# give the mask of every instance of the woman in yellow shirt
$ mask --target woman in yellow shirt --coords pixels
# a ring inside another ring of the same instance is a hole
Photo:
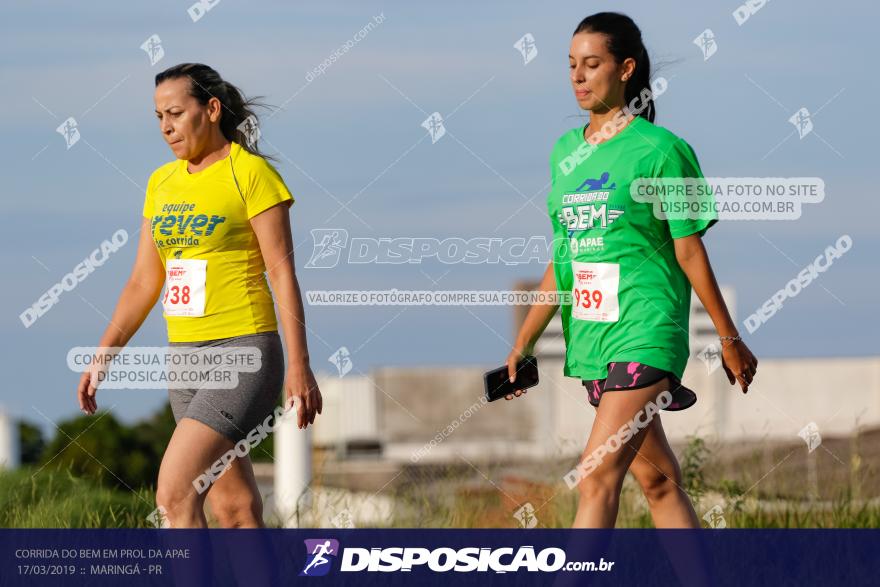
[[[169,397],[177,424],[161,463],[156,495],[157,504],[171,527],[205,527],[204,501],[206,493],[213,513],[223,527],[262,527],[262,504],[249,458],[238,453],[224,472],[215,463],[249,441],[248,433],[270,424],[282,387],[287,401],[296,404],[299,429],[307,427],[322,410],[321,395],[309,364],[303,306],[293,263],[293,248],[288,211],[293,199],[279,174],[257,149],[251,133],[257,118],[239,90],[205,64],[180,64],[157,74],[154,98],[162,135],[177,159],[158,168],[149,178],[143,210],[142,228],[134,267],[99,346],[103,349],[126,346],[165,290],[162,300],[170,347],[183,354],[240,347],[259,350],[259,371],[238,373],[238,384],[231,389],[208,389],[204,384],[187,389],[169,388]],[[97,410],[98,366],[82,374],[78,389],[80,408],[90,415]],[[288,356],[286,367],[274,308],[277,301]],[[263,273],[267,273],[275,296],[274,301]]]

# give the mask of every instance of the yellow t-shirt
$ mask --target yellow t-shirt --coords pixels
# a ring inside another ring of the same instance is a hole
[[[227,157],[196,173],[188,173],[186,160],[179,159],[165,164],[151,174],[147,187],[143,215],[151,220],[152,235],[166,271],[166,286],[162,301],[170,342],[194,342],[278,330],[273,301],[264,273],[266,269],[257,238],[249,222],[252,217],[279,203],[292,204],[293,198],[276,169],[264,158],[251,154],[233,141]]]

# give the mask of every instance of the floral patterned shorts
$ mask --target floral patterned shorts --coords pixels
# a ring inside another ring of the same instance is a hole
[[[581,381],[587,390],[589,402],[595,407],[599,406],[601,396],[606,392],[644,388],[657,382],[665,377],[669,378],[673,400],[664,410],[669,411],[677,411],[687,409],[695,403],[697,398],[695,392],[683,386],[680,381],[674,374],[637,362],[609,362],[607,378]]]

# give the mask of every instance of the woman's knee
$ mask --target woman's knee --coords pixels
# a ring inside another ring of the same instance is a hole
[[[680,490],[682,481],[680,472],[677,466],[668,471],[656,470],[644,473],[636,477],[649,504],[658,502]]]
[[[625,472],[620,472],[610,468],[599,468],[584,476],[578,485],[578,491],[581,498],[592,501],[610,502],[617,498],[619,494]]]
[[[163,479],[160,477],[156,492],[156,500],[157,506],[164,508],[172,517],[178,512],[192,510],[201,506],[203,501],[201,497],[191,484],[186,484],[172,480]]]
[[[216,496],[211,502],[212,513],[222,527],[230,527],[251,526],[260,522],[263,515],[263,506],[261,497],[249,493],[245,494]]]

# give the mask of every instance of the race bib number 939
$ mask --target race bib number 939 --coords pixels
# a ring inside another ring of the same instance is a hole
[[[619,286],[620,266],[615,263],[591,263],[572,261],[571,266],[573,277],[572,302],[572,317],[579,320],[605,322],[616,322],[619,318],[618,290]]]

